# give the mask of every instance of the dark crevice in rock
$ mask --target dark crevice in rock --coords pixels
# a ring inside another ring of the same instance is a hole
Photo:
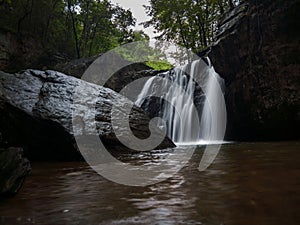
[[[1,167],[0,174],[0,199],[3,197],[9,197],[14,196],[21,187],[25,178],[25,176],[29,173],[31,169],[29,161],[25,158],[23,158],[23,150],[20,148],[14,148],[0,148],[0,169]]]

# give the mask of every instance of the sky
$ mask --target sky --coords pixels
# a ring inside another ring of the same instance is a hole
[[[136,26],[133,30],[143,30],[151,39],[150,46],[155,45],[155,41],[154,37],[158,35],[154,33],[155,29],[152,27],[150,27],[146,29],[141,25],[139,25],[139,23],[147,21],[151,19],[152,18],[148,17],[143,6],[144,5],[150,5],[149,0],[109,0],[114,4],[119,4],[122,8],[126,9],[130,9],[130,10],[135,18],[137,19]],[[168,43],[168,45],[164,45],[165,48],[164,51],[168,60],[171,64],[178,64],[178,62],[176,61],[172,55],[172,53],[177,52],[178,49],[183,49],[175,45]]]
[[[137,20],[136,27],[133,29],[138,30],[143,30],[146,34],[150,36],[150,38],[152,38],[157,35],[155,34],[154,33],[154,28],[152,27],[150,27],[146,29],[141,25],[139,25],[139,23],[144,22],[150,20],[150,17],[147,16],[144,8],[143,5],[150,5],[148,0],[110,0],[111,2],[115,4],[119,4],[122,8],[126,9],[130,9],[133,15]]]

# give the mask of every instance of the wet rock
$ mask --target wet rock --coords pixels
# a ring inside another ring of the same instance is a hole
[[[112,75],[110,79],[106,82],[105,87],[107,87],[117,92],[119,92],[129,84],[134,81],[141,78],[152,76],[154,76],[162,72],[163,71],[157,71],[153,70],[149,67],[143,63],[133,63],[121,69],[117,72]]]
[[[89,58],[76,59],[71,61],[58,64],[53,67],[53,70],[57,71],[73,76],[77,78],[81,78],[85,71],[100,55],[95,55],[97,56],[87,57]]]
[[[227,139],[234,140],[273,140],[296,139],[300,138],[298,129],[300,124],[300,56],[300,44],[299,19],[300,2],[296,0],[286,1],[276,1],[266,0],[264,1],[248,1],[228,13],[221,21],[217,40],[208,54],[216,71],[224,78],[227,86],[226,97],[228,116]]]
[[[133,63],[125,59],[119,55],[110,52],[101,57],[104,61],[103,65],[98,65],[98,68],[102,69],[96,73],[103,73],[103,68],[109,72],[110,78],[106,81],[105,81],[103,86],[112,89],[118,93],[122,90],[125,90],[127,85],[129,85],[133,82],[141,78],[149,77],[154,76],[165,71],[154,70],[142,62]],[[72,61],[61,64],[56,65],[53,69],[60,72],[73,76],[77,78],[82,78],[85,80],[83,76],[89,67],[93,63],[98,64],[100,60],[96,60],[102,55],[98,55],[87,58],[72,60]],[[138,93],[139,89],[136,90],[136,95],[140,94]],[[116,70],[118,72],[112,72]]]
[[[11,196],[17,193],[17,192],[20,188],[21,187],[26,175],[28,174],[31,168],[30,165],[29,161],[25,158],[23,158],[23,150],[20,148],[14,148],[10,147],[12,148],[0,148],[0,197],[7,196]]]
[[[116,65],[115,68],[118,68],[118,62],[122,61],[121,62],[129,65],[122,68],[118,72],[111,74],[111,78],[106,82],[105,86],[117,92],[118,92],[127,84],[131,82],[144,76],[149,76],[156,75],[162,71],[153,71],[150,67],[143,63],[133,63],[127,60],[125,60],[120,56],[116,54],[111,54],[108,62],[110,67],[115,67],[110,64]],[[101,53],[100,55],[96,55],[88,58],[77,59],[67,62],[55,65],[52,70],[58,71],[65,74],[73,76],[77,78],[81,78],[90,65],[98,58],[101,57]]]
[[[11,74],[0,72],[0,82],[1,86],[0,101],[0,131],[5,139],[11,145],[24,147],[25,153],[30,159],[59,160],[76,160],[81,158],[80,154],[77,150],[74,135],[89,135],[93,134],[96,127],[102,141],[110,151],[127,152],[131,150],[121,144],[115,134],[111,124],[111,110],[114,105],[117,112],[121,112],[127,104],[132,104],[128,99],[118,94],[110,89],[99,86],[53,71],[27,70],[16,74]],[[145,115],[142,110],[134,106],[129,116],[130,128],[135,135],[140,138],[146,138],[150,135],[149,128],[149,117]],[[157,148],[165,148],[174,146],[174,144],[166,137]],[[128,135],[124,129],[122,135],[127,137]],[[156,129],[155,134],[160,135],[160,130]],[[76,97],[76,102],[74,99],[74,94]]]

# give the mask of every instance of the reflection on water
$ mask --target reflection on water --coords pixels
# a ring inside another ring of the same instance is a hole
[[[51,225],[76,224],[92,225],[103,224],[204,224],[210,225],[233,224],[251,225],[256,224],[285,224],[300,224],[300,178],[300,143],[264,143],[254,144],[242,143],[223,145],[219,154],[213,164],[205,171],[201,173],[197,170],[204,148],[198,148],[189,163],[177,174],[165,181],[151,186],[143,187],[132,187],[120,185],[106,180],[93,171],[84,163],[34,163],[32,173],[27,179],[20,193],[13,198],[0,201],[0,224],[47,224]],[[156,153],[150,154],[144,153],[140,155],[123,157],[123,161],[132,161],[136,164],[155,163],[155,159],[169,153]]]

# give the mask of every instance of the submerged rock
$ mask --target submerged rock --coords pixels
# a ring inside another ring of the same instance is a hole
[[[5,139],[11,145],[23,146],[27,157],[31,159],[56,160],[76,160],[81,158],[73,135],[83,133],[88,136],[93,133],[96,126],[102,141],[110,152],[127,152],[131,150],[121,144],[115,134],[111,122],[111,110],[113,105],[116,108],[117,112],[121,112],[127,104],[132,104],[128,99],[107,88],[88,83],[84,81],[53,71],[47,71],[27,70],[20,73],[11,74],[0,72],[0,82],[1,86],[0,101],[0,131]],[[149,117],[145,115],[142,110],[134,106],[129,116],[130,126],[133,133],[139,138],[144,139],[150,135],[149,128]],[[165,148],[175,146],[170,139],[166,138],[157,148]],[[73,98],[74,93],[84,104],[75,103]],[[74,127],[72,123],[72,112],[74,120],[79,120]],[[126,130],[121,129],[122,135],[127,137]],[[155,132],[157,135],[162,134],[160,130],[156,128]],[[94,111],[90,107],[95,108],[95,115],[89,114]],[[97,93],[97,95],[89,95],[92,93]],[[86,122],[82,118],[87,118]]]
[[[225,15],[221,21],[217,40],[208,54],[215,69],[226,82],[227,91],[225,96],[228,114],[227,139],[234,140],[272,140],[299,139],[300,111],[300,44],[299,19],[300,2],[296,0],[286,1],[279,1],[267,0],[265,1],[250,1],[239,6]]]
[[[29,172],[31,168],[30,165],[29,161],[25,158],[23,158],[23,150],[20,148],[0,148],[0,196],[10,196],[16,194],[17,192],[20,188],[25,178],[25,177]]]

